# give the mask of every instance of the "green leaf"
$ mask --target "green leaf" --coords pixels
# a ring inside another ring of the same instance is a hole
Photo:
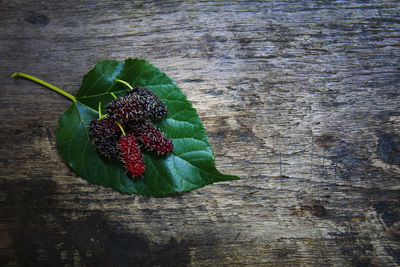
[[[84,76],[80,89],[76,95],[76,100],[60,118],[57,133],[57,145],[60,152],[68,164],[77,174],[93,183],[113,188],[122,192],[155,196],[161,196],[193,190],[215,182],[239,179],[238,177],[220,173],[215,167],[214,156],[204,128],[196,111],[186,97],[169,77],[146,61],[137,59],[128,59],[124,62],[120,62],[107,60],[99,63]],[[92,118],[97,118],[98,103],[101,102],[103,111],[106,104],[113,100],[111,92],[118,96],[127,95],[126,86],[115,81],[118,79],[125,81],[132,85],[137,85],[151,89],[168,106],[168,117],[157,123],[158,127],[173,141],[174,149],[171,154],[164,156],[158,156],[150,152],[143,151],[146,171],[142,177],[134,179],[125,173],[123,165],[117,160],[109,160],[99,155],[93,147],[87,128]]]

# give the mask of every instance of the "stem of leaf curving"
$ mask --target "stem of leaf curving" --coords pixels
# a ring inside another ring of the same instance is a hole
[[[72,95],[64,91],[63,90],[48,83],[35,77],[24,73],[16,72],[10,77],[19,77],[24,78],[39,84],[52,90],[66,97],[72,101],[75,102],[76,100],[76,98]]]
[[[116,79],[116,83],[117,82],[121,83],[125,85],[131,90],[133,90],[133,88],[128,82],[118,79]]]

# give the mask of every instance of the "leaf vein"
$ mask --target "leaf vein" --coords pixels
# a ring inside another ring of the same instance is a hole
[[[201,184],[197,184],[190,181],[186,178],[182,174],[178,172],[176,167],[175,158],[173,162],[173,163],[175,167],[176,171],[176,172],[182,179],[181,179],[183,183],[183,180],[184,180],[190,184],[197,186],[202,186]],[[190,165],[198,170],[200,169],[189,162],[179,157],[175,157],[178,158],[186,162]],[[182,185],[181,186],[182,188]]]

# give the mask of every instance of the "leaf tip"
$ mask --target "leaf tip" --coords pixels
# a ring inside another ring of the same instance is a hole
[[[240,180],[240,177],[233,175],[223,175],[222,179],[219,181],[225,181],[236,180]]]
[[[16,72],[14,74],[9,77],[12,78],[13,78],[18,76],[19,74],[20,73]]]

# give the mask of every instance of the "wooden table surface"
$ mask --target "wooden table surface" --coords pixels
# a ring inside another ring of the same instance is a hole
[[[400,266],[400,2],[392,0],[358,1],[100,1],[38,1],[0,1],[0,112],[1,116],[0,141],[0,266]],[[130,57],[146,59],[173,79],[196,108],[209,136],[216,158],[217,168],[224,173],[240,176],[241,180],[214,184],[182,195],[160,198],[124,194],[89,183],[75,174],[63,161],[56,148],[56,132],[59,117],[70,104],[68,99],[26,80],[8,78],[16,71],[32,74],[73,94],[78,91],[83,75],[99,61],[106,59],[123,60]]]

